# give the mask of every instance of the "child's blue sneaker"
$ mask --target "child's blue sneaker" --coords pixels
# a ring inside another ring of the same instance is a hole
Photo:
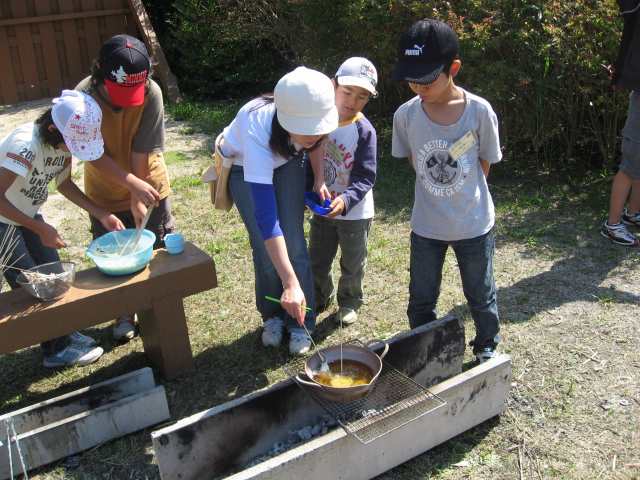
[[[93,338],[76,331],[69,335],[71,342],[77,346],[86,347],[92,347],[98,344]]]
[[[43,357],[43,366],[47,368],[54,368],[72,366],[76,365],[81,366],[87,365],[94,362],[100,358],[104,352],[101,347],[89,347],[76,345],[72,343],[68,346],[55,354]]]

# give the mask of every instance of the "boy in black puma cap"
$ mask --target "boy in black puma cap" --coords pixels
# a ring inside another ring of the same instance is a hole
[[[436,320],[436,308],[446,251],[450,245],[456,254],[465,294],[476,326],[476,337],[471,343],[477,359],[482,362],[494,357],[498,339],[499,323],[493,267],[494,244],[494,208],[486,179],[491,164],[501,161],[497,118],[488,102],[456,85],[453,81],[461,68],[458,40],[454,31],[445,23],[429,19],[416,22],[401,37],[397,63],[393,75],[396,80],[406,81],[416,96],[399,107],[394,116],[392,144],[393,157],[409,158],[416,171],[415,197],[411,220],[410,291],[408,310],[409,322],[412,328]]]

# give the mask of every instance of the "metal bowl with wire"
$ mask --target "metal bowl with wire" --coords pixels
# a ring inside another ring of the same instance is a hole
[[[60,298],[69,290],[75,279],[76,268],[76,264],[72,262],[57,261],[40,265],[20,273],[16,280],[18,284],[34,297],[42,301],[51,301]]]
[[[367,395],[382,372],[382,360],[388,351],[389,345],[385,342],[381,342],[384,344],[383,351],[378,355],[369,348],[372,342],[366,346],[352,345],[348,344],[333,346],[322,350],[323,355],[326,359],[332,371],[339,366],[341,361],[348,362],[358,365],[369,372],[368,381],[362,384],[343,386],[335,386],[324,384],[318,380],[322,374],[321,367],[322,360],[316,351],[305,363],[305,372],[296,376],[296,379],[299,383],[315,390],[317,394],[327,400],[338,402],[347,402],[359,399]]]

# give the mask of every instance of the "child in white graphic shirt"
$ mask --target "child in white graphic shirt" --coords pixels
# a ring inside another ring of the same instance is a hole
[[[331,275],[332,264],[339,246],[341,251],[340,264],[341,273],[337,290],[338,313],[335,319],[345,325],[353,324],[357,319],[357,312],[363,302],[363,292],[362,283],[366,265],[368,236],[374,211],[372,188],[376,178],[376,130],[361,112],[371,97],[376,95],[377,75],[376,69],[368,59],[352,56],[341,65],[334,78],[336,93],[336,105],[339,115],[339,128],[330,134],[326,146],[324,158],[324,179],[331,196],[331,211],[325,216],[315,213],[311,221],[310,240],[310,252],[314,283],[317,312],[324,311],[333,300],[335,290]]]
[[[95,161],[103,155],[104,149],[103,140],[100,132],[102,116],[98,105],[89,95],[75,91],[65,90],[60,97],[53,100],[53,107],[44,112],[36,121],[22,125],[0,141],[0,239],[10,236],[16,242],[16,246],[8,260],[7,264],[20,269],[28,269],[42,264],[59,261],[56,249],[64,247],[65,243],[52,225],[46,223],[39,211],[40,207],[47,199],[49,182],[55,179],[58,191],[74,203],[98,218],[104,228],[108,230],[120,230],[125,227],[120,220],[108,211],[97,206],[80,191],[71,178],[71,154],[84,161]],[[78,332],[41,343],[43,355],[43,365],[48,368],[87,364],[96,361],[104,352],[93,339]],[[17,281],[19,270],[9,268],[4,271],[4,276],[11,288],[19,288]]]
[[[471,343],[477,359],[482,362],[495,356],[499,327],[495,282],[493,274],[494,236],[494,208],[486,179],[491,164],[499,162],[501,158],[496,115],[487,101],[455,85],[454,79],[460,69],[457,36],[447,24],[432,20],[423,20],[416,23],[401,37],[398,62],[394,72],[394,79],[407,81],[416,96],[398,108],[394,115],[392,143],[392,156],[401,158],[409,157],[416,171],[415,197],[411,220],[410,291],[408,310],[409,324],[413,328],[436,319],[436,304],[439,295],[443,264],[448,246],[452,247],[456,255],[464,291],[476,328],[476,337]]]

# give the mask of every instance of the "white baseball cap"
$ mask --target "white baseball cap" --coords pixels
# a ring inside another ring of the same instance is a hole
[[[104,144],[101,129],[102,114],[99,106],[95,100],[87,94],[73,90],[63,90],[61,96],[53,99],[52,116],[53,122],[60,132],[69,151],[77,158],[84,161],[91,161],[99,159],[104,154]]]
[[[299,67],[282,77],[278,82],[274,91],[274,100],[277,112],[277,118],[281,126],[288,132],[301,135],[322,135],[330,133],[338,127],[338,112],[335,106],[335,93],[333,85],[328,77],[320,72],[304,67]]]
[[[377,86],[378,78],[376,69],[372,62],[365,58],[361,57],[351,57],[341,64],[335,75],[336,80],[339,85],[348,86],[358,86],[370,92],[373,96],[377,95]]]

